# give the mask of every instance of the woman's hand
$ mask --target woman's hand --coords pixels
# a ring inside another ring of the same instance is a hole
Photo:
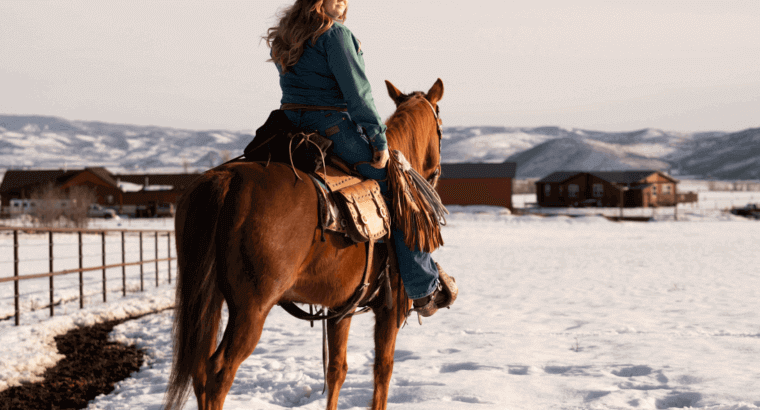
[[[372,162],[369,164],[373,167],[379,169],[385,168],[390,158],[388,149],[380,151],[376,151],[373,156]]]

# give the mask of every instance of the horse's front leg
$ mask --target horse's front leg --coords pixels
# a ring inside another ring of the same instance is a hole
[[[397,311],[399,308],[396,303],[391,310],[387,309],[383,303],[382,305],[373,308],[376,318],[375,333],[374,337],[375,341],[374,391],[371,410],[385,410],[387,406],[388,391],[393,369],[396,338],[398,333],[399,328],[397,325]]]
[[[348,367],[347,362],[347,344],[351,319],[352,318],[348,317],[338,322],[334,319],[328,320],[327,325],[327,331],[329,352],[328,371],[326,377],[327,388],[328,392],[327,405],[327,410],[337,410],[338,399],[340,389],[345,380]]]

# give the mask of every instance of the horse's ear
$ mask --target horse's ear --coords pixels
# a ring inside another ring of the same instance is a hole
[[[389,95],[394,102],[398,105],[400,101],[401,97],[405,95],[395,87],[390,81],[386,80],[385,81]]]
[[[444,90],[442,80],[439,78],[431,88],[428,92],[426,96],[427,100],[434,104],[441,100]]]

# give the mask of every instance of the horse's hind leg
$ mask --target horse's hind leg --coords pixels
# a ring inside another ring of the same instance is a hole
[[[205,402],[205,388],[207,380],[207,375],[208,359],[215,352],[217,345],[217,337],[219,326],[221,319],[222,305],[224,300],[221,292],[215,291],[212,296],[212,300],[209,303],[214,311],[211,315],[212,319],[206,325],[210,326],[209,334],[212,336],[207,340],[203,342],[208,345],[198,348],[206,355],[203,359],[198,361],[196,368],[192,374],[194,391],[200,408],[203,408],[200,404]]]
[[[326,376],[326,380],[328,392],[327,405],[327,410],[336,410],[338,402],[339,392],[345,379],[348,367],[347,362],[347,343],[351,319],[352,318],[348,317],[339,322],[334,319],[328,321],[327,326],[327,331],[329,350],[329,359],[328,372]]]
[[[198,396],[198,404],[199,410],[221,410],[225,399],[233,383],[235,375],[241,363],[252,354],[261,336],[265,320],[271,306],[265,308],[257,303],[256,298],[252,298],[249,302],[237,307],[228,302],[229,312],[229,321],[226,327],[223,338],[218,348],[208,360],[204,401]]]

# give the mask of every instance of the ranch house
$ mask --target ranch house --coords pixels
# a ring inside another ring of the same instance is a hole
[[[82,170],[7,170],[0,186],[0,198],[2,198],[2,206],[7,207],[12,199],[29,199],[36,193],[50,186],[65,193],[71,188],[77,186],[82,186],[87,188],[95,194],[97,203],[104,205],[109,205],[118,203],[121,192],[113,175],[104,168],[98,167],[93,167]]]
[[[679,181],[660,171],[652,170],[639,170],[635,171],[619,171],[601,172],[563,171],[555,172],[536,182],[537,205],[544,207],[566,207],[589,206],[621,207],[621,199],[623,207],[642,207],[673,206],[678,202],[677,191],[677,185]]]
[[[29,199],[37,192],[50,186],[64,194],[76,186],[84,186],[94,193],[98,204],[115,210],[119,213],[140,216],[153,216],[163,209],[165,213],[172,213],[174,204],[187,187],[200,174],[136,174],[114,175],[104,168],[98,167],[89,167],[82,170],[10,170],[6,172],[0,186],[0,196],[3,209],[7,209],[13,199]]]
[[[512,186],[516,171],[516,163],[512,162],[502,163],[447,163],[441,164],[441,175],[438,182],[437,190],[444,205],[485,205],[500,206],[512,209]]]

